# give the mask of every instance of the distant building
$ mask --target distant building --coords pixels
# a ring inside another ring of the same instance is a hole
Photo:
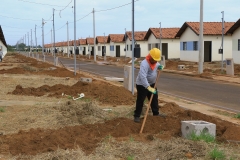
[[[3,53],[3,57],[2,55],[3,58],[7,53],[7,44],[5,40],[5,39],[1,26],[0,27],[0,47]]]

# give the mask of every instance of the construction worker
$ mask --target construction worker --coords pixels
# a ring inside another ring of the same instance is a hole
[[[157,89],[154,88],[155,83],[157,76],[157,71],[159,70],[163,70],[164,66],[159,64],[158,61],[162,60],[161,59],[161,51],[157,48],[152,48],[146,58],[141,62],[140,69],[140,70],[136,79],[137,97],[136,104],[136,108],[134,112],[134,122],[140,123],[140,117],[144,103],[146,97],[147,97],[149,101],[151,96],[153,93],[153,98],[151,104],[151,109],[154,117],[155,116],[165,117],[166,115],[162,113],[159,113],[158,98],[158,94]]]
[[[0,60],[2,63],[2,59],[3,53],[1,47],[0,49]]]

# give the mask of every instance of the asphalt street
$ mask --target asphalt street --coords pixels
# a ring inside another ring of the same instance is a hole
[[[174,96],[196,102],[208,105],[226,109],[237,112],[240,112],[240,85],[236,84],[223,82],[214,80],[193,77],[177,74],[162,72],[159,79],[157,87],[159,92],[162,93]],[[119,67],[110,65],[101,65],[91,62],[86,62],[77,60],[76,66],[77,70],[81,70],[87,72],[104,77],[113,77],[124,78],[123,67]],[[74,60],[66,58],[59,58],[60,61],[67,67],[74,69]],[[53,56],[46,56],[46,61],[53,62]],[[135,79],[139,70],[135,68]]]

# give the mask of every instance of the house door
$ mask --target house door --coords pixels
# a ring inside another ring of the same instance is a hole
[[[104,52],[106,48],[106,45],[104,49],[104,46],[102,46],[102,56],[104,56]]]
[[[204,62],[211,62],[212,60],[212,41],[204,41]]]
[[[118,44],[116,47],[116,57],[120,57],[120,46]]]
[[[91,50],[91,56],[94,56],[94,47],[92,47]]]
[[[162,43],[162,55],[166,56],[165,57],[165,60],[169,59],[168,58],[168,43]]]
[[[83,55],[86,55],[86,47],[83,47]]]

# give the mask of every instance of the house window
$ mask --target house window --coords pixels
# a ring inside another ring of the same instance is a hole
[[[159,44],[157,43],[155,43],[155,48],[159,48]]]
[[[238,39],[238,51],[240,51],[240,39]]]
[[[183,50],[187,50],[187,42],[183,42]]]
[[[198,50],[198,43],[199,42],[195,41],[193,43],[193,50],[196,51]]]
[[[148,44],[148,49],[150,52],[151,48],[151,44]]]
[[[128,44],[127,46],[127,52],[129,49]]]
[[[130,51],[132,51],[132,45],[130,45]]]
[[[98,51],[101,51],[101,46],[98,46]]]
[[[112,44],[110,47],[110,51],[114,51],[114,46]]]

